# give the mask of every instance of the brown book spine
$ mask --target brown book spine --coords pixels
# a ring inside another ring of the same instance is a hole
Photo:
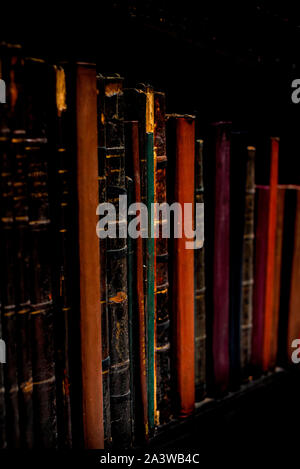
[[[196,400],[201,400],[205,396],[206,390],[206,327],[205,282],[205,260],[204,245],[195,250],[195,374]],[[195,168],[195,203],[204,204],[203,166],[203,140],[197,140],[196,143]],[[199,222],[204,223],[203,219]]]
[[[182,237],[174,238],[173,242],[172,283],[172,293],[174,321],[174,357],[176,365],[177,396],[179,403],[179,413],[180,417],[186,417],[193,412],[195,402],[194,323],[194,251],[186,248],[187,237],[182,229]],[[194,203],[195,120],[192,116],[185,116],[171,115],[168,119],[168,131],[167,135],[169,166],[169,181],[170,195],[172,202],[178,202],[182,208],[184,203],[192,203],[192,220],[188,221],[193,223]],[[179,223],[179,228],[184,228],[183,223]]]
[[[299,293],[300,275],[300,188],[297,188],[296,193],[296,209],[295,213],[294,236],[293,255],[292,259],[291,276],[290,292],[289,305],[288,320],[287,343],[287,356],[291,362],[292,342],[296,339],[300,339],[300,317],[299,313],[300,309],[300,297]]]
[[[251,355],[252,331],[253,290],[254,278],[254,229],[255,197],[255,155],[256,151],[255,147],[249,146],[247,148],[246,177],[245,192],[244,225],[242,255],[242,280],[241,303],[241,350],[241,374],[243,379],[247,379],[249,375],[249,367]]]
[[[283,187],[278,186],[277,193],[277,210],[276,233],[275,259],[274,274],[273,303],[272,325],[270,351],[270,361],[269,363],[270,369],[274,369],[277,363],[278,336],[280,301],[281,277],[282,254],[283,240],[284,216],[285,195],[286,189]]]
[[[77,68],[76,83],[77,139],[77,174],[78,196],[79,250],[80,278],[81,337],[82,378],[83,420],[85,448],[100,449],[104,447],[103,415],[102,364],[100,282],[100,262],[99,241],[95,232],[97,220],[96,209],[99,200],[98,185],[97,116],[97,96],[96,71],[94,66],[78,64]]]
[[[159,236],[156,240],[156,283],[155,287],[156,303],[155,321],[156,327],[155,356],[156,372],[156,424],[162,424],[167,422],[171,416],[171,360],[170,337],[170,322],[168,302],[168,291],[169,287],[168,274],[168,239],[162,237],[162,225],[168,220],[164,219],[155,219],[158,224]],[[162,204],[167,202],[167,166],[166,143],[165,108],[165,93],[154,92],[154,148],[156,159],[156,174],[155,203]]]

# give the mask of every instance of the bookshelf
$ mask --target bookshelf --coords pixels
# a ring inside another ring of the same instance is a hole
[[[136,1],[113,1],[106,5],[101,5],[99,15],[94,15],[94,11],[84,12],[81,18],[75,14],[74,21],[54,32],[52,27],[35,24],[33,36],[10,33],[10,39],[22,42],[26,55],[42,57],[51,63],[59,61],[84,61],[97,63],[103,72],[118,71],[125,79],[125,87],[133,87],[137,83],[151,83],[154,87],[166,93],[168,112],[186,113],[196,115],[197,137],[205,136],[210,122],[231,120],[234,128],[248,129],[252,135],[280,136],[279,184],[300,184],[297,156],[300,152],[298,133],[300,122],[299,107],[291,101],[291,84],[293,79],[300,77],[300,68],[298,48],[300,37],[300,7],[291,3],[277,4],[260,0],[220,6],[215,1],[198,4],[188,1],[178,7],[171,1],[157,1],[151,0],[140,2]],[[275,424],[287,425],[290,414],[300,415],[296,391],[300,389],[299,371],[278,369],[276,372],[261,376],[220,398],[206,400],[197,407],[193,415],[182,421],[176,419],[158,429],[148,445],[150,449],[193,446],[213,438],[216,428],[220,439],[225,431],[238,432],[240,428],[245,428],[245,421],[268,421],[265,431],[273,431]],[[260,153],[257,163],[257,180],[263,179],[268,160]],[[82,24],[88,25],[88,30],[81,28]]]

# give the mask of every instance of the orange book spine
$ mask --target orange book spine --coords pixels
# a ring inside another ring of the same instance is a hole
[[[264,341],[263,350],[263,368],[266,372],[270,365],[271,344],[273,313],[274,277],[275,258],[276,238],[276,227],[277,205],[278,164],[279,154],[279,138],[271,138],[271,150],[270,173],[270,191],[269,204],[268,227],[268,240],[267,255],[266,278],[265,303]]]
[[[98,189],[97,108],[96,70],[94,66],[81,64],[77,68],[76,84],[77,156],[78,212],[79,240],[80,286],[81,338],[82,378],[83,422],[85,447],[89,449],[102,449],[104,445],[102,387],[102,356],[101,333],[100,284],[100,262],[99,241],[96,235],[96,208],[98,204]]]
[[[194,336],[194,250],[186,248],[187,236],[182,222],[182,237],[174,238],[173,291],[173,309],[175,316],[175,356],[177,379],[177,389],[179,401],[179,412],[181,417],[186,417],[194,411],[195,394]],[[190,116],[175,116],[169,118],[173,134],[169,135],[173,140],[174,150],[173,155],[169,155],[172,160],[175,156],[175,177],[172,182],[174,186],[174,201],[180,203],[183,213],[185,203],[192,203],[194,213],[194,169],[195,147],[195,120]]]

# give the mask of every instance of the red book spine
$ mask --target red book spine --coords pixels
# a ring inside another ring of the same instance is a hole
[[[216,126],[215,170],[215,181],[214,246],[213,273],[213,348],[214,370],[214,383],[219,392],[224,392],[228,386],[229,378],[229,288],[230,223],[230,149],[230,142],[228,130],[228,126],[221,123]]]
[[[254,372],[261,371],[263,363],[263,351],[264,329],[265,295],[267,262],[268,236],[268,218],[269,210],[270,190],[268,186],[257,186],[257,211],[256,234],[256,244],[255,261],[254,280],[253,303],[253,326],[251,363]]]

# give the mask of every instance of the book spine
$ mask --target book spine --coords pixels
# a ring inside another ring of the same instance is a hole
[[[276,237],[275,256],[274,278],[273,301],[272,328],[271,334],[270,357],[270,368],[274,369],[277,363],[278,337],[279,317],[280,301],[281,279],[282,251],[283,244],[284,210],[286,189],[283,187],[278,187],[277,200]]]
[[[56,114],[56,134],[54,151],[56,155],[55,170],[55,203],[56,207],[55,216],[57,221],[55,227],[57,248],[56,277],[57,281],[56,286],[55,330],[55,351],[57,394],[57,418],[59,442],[59,446],[65,448],[72,448],[71,403],[71,388],[70,365],[69,359],[71,335],[69,329],[73,319],[71,302],[72,294],[72,235],[71,231],[72,209],[71,176],[71,159],[70,144],[68,140],[68,111],[66,74],[63,66],[55,66]]]
[[[105,138],[107,201],[115,205],[116,213],[116,228],[117,238],[107,238],[107,281],[108,313],[110,324],[110,355],[111,359],[110,376],[110,397],[112,442],[115,447],[124,448],[131,446],[132,435],[130,379],[128,304],[127,285],[127,240],[123,234],[127,229],[127,216],[119,202],[119,198],[126,195],[125,176],[125,162],[123,100],[123,81],[120,77],[104,77],[104,93],[103,114],[105,121]],[[127,204],[125,208],[126,213]]]
[[[241,301],[241,309],[240,313],[241,319],[241,341],[240,345],[241,355],[240,359],[241,365],[241,375],[244,380],[249,376],[249,367],[251,355],[252,329],[253,302],[254,264],[254,225],[255,195],[255,147],[248,146],[247,149],[246,175],[244,217],[243,239],[242,254],[242,278]]]
[[[208,377],[208,384],[213,394],[222,394],[228,389],[230,368],[229,361],[229,317],[230,296],[229,292],[230,282],[229,274],[230,252],[230,138],[231,124],[226,122],[219,122],[211,126],[205,154],[205,197],[206,209],[205,213],[206,263],[207,308],[211,309],[212,315],[207,319],[208,335],[207,347],[210,352],[207,356]]]
[[[1,350],[0,373],[0,449],[4,449],[7,447],[6,434],[6,416],[5,395],[4,371],[4,360],[6,360],[6,345],[4,341],[2,329],[2,307],[0,303],[0,336]]]
[[[131,399],[130,403],[131,405],[130,409],[132,426],[131,428],[132,438],[132,443],[134,446],[135,428],[134,414],[135,396],[134,380],[135,372],[135,364],[133,335],[134,319],[134,281],[135,283],[134,267],[135,247],[133,238],[129,234],[128,241],[127,270],[128,294],[128,312],[129,334],[129,349],[130,371],[130,387]],[[127,214],[132,203],[134,203],[134,190],[133,181],[130,177],[126,176],[126,190],[128,195],[127,202]],[[132,219],[131,215],[130,219]]]
[[[85,447],[91,449],[100,449],[104,447],[102,374],[101,370],[102,358],[101,329],[100,278],[100,262],[99,241],[95,235],[95,227],[97,222],[96,209],[99,200],[98,183],[97,118],[97,96],[96,73],[95,67],[78,64],[76,75],[76,108],[77,140],[77,171],[78,205],[79,248],[80,282],[81,334],[82,382],[83,417],[84,437]]]
[[[109,321],[108,314],[107,291],[106,255],[107,247],[107,239],[103,237],[100,241],[100,282],[101,304],[102,341],[102,373],[103,395],[103,408],[104,430],[104,445],[107,449],[111,444],[111,425],[110,402],[110,362],[109,339]],[[98,96],[97,100],[98,116],[98,162],[99,200],[99,204],[107,202],[106,159],[106,143],[104,107],[105,97],[105,85],[104,80],[98,78],[97,79],[97,88]]]
[[[206,323],[205,286],[205,264],[204,245],[195,250],[195,334],[195,376],[196,400],[199,401],[204,398],[206,391]],[[195,203],[200,204],[204,204],[203,167],[203,140],[196,140],[195,167]],[[205,220],[201,220],[202,224]]]
[[[8,447],[16,448],[20,447],[19,407],[18,398],[19,391],[18,380],[17,332],[16,317],[16,301],[14,285],[15,283],[15,273],[14,242],[15,238],[14,225],[13,195],[13,170],[10,151],[9,150],[9,136],[1,135],[1,177],[0,181],[1,201],[1,284],[2,318],[3,336],[6,346],[6,364],[4,368],[5,378],[6,413],[7,431],[7,439]]]
[[[28,165],[27,156],[24,150],[24,146],[25,140],[18,135],[12,138],[12,143],[15,168],[14,187],[14,214],[16,233],[16,289],[18,352],[18,377],[20,393],[20,426],[22,442],[20,443],[27,448],[32,448],[34,443],[33,426],[33,390],[32,367],[31,332],[31,311],[29,282],[30,272],[30,245],[28,191],[28,183],[27,179]]]
[[[158,215],[156,212],[155,217],[155,226],[158,226],[157,231],[158,236],[156,240],[156,286],[155,290],[156,314],[155,320],[156,326],[156,344],[155,351],[156,373],[156,382],[157,424],[163,424],[169,421],[171,416],[171,377],[170,322],[168,303],[168,291],[169,287],[168,274],[168,239],[162,237],[162,226],[166,223],[167,219],[158,219]],[[155,202],[158,204],[163,204],[167,202],[167,166],[166,143],[165,104],[165,93],[154,92],[154,117],[155,121],[154,132],[154,148],[156,161],[155,188]]]
[[[51,260],[49,247],[51,243],[48,191],[47,146],[46,141],[34,139],[26,142],[25,150],[28,161],[29,214],[29,220],[31,244],[30,287],[32,340],[33,372],[33,385],[34,413],[36,428],[36,442],[38,446],[46,448],[55,447],[57,434],[56,423],[56,396],[54,355],[53,308],[51,274]]]
[[[146,148],[147,170],[148,177],[147,182],[147,198],[148,220],[147,256],[147,329],[148,341],[147,345],[148,351],[148,412],[149,427],[153,429],[155,422],[155,411],[156,407],[155,403],[156,399],[155,380],[155,240],[153,236],[154,222],[154,213],[153,208],[154,200],[154,171],[153,132],[148,132],[146,135]]]
[[[135,242],[136,286],[135,291],[136,299],[135,309],[137,317],[137,322],[138,332],[135,336],[137,341],[138,355],[136,361],[138,370],[138,374],[136,378],[138,385],[135,389],[136,396],[138,396],[135,401],[135,417],[137,437],[139,439],[139,425],[143,435],[142,440],[147,440],[149,435],[148,420],[147,380],[146,355],[146,331],[145,318],[144,295],[143,254],[143,240],[140,235]],[[139,121],[128,121],[126,124],[126,144],[132,164],[131,170],[134,183],[135,200],[137,205],[137,211],[140,206],[141,200],[141,179],[140,166],[139,143]],[[137,230],[141,231],[141,217],[137,226]]]
[[[255,253],[254,282],[253,299],[253,318],[252,341],[251,365],[252,371],[255,375],[261,373],[263,364],[263,345],[264,323],[265,299],[266,270],[267,254],[268,230],[268,223],[269,203],[270,191],[268,186],[256,186],[257,201],[256,212],[257,216],[256,223],[256,229],[255,240],[256,238]]]
[[[185,230],[187,221],[193,225],[194,218],[194,188],[195,148],[195,121],[193,117],[179,116],[169,116],[168,121],[168,130],[167,137],[170,173],[168,178],[169,182],[171,200],[180,204],[183,211],[185,203],[192,204],[192,220],[185,220],[184,224],[178,220],[177,227],[181,230],[180,237],[175,236],[173,241],[172,288],[173,312],[175,316],[174,329],[174,356],[176,371],[177,390],[179,402],[179,417],[186,417],[193,412],[195,401],[194,323],[194,251],[186,248],[187,237]]]
[[[279,138],[271,138],[270,183],[270,189],[268,231],[268,242],[266,280],[265,316],[264,333],[263,358],[263,369],[266,371],[269,367],[270,358],[271,338],[273,315],[272,317],[273,309],[274,274],[276,237],[276,225],[277,203],[278,166],[279,156]]]
[[[293,341],[300,338],[300,326],[299,311],[300,305],[299,292],[300,270],[300,191],[299,187],[296,191],[296,205],[295,210],[294,233],[293,253],[291,271],[291,278],[290,291],[288,319],[287,342],[286,352],[288,357],[290,363],[293,349],[292,344]]]
[[[25,153],[28,164],[28,197],[29,211],[30,263],[29,282],[30,288],[31,318],[33,398],[35,445],[45,448],[56,447],[57,441],[56,398],[55,364],[54,357],[54,313],[52,271],[52,258],[50,249],[52,238],[52,228],[50,219],[49,186],[48,182],[49,174],[48,157],[49,153],[46,112],[45,85],[47,81],[48,68],[45,62],[26,58],[24,68],[25,124],[26,137],[25,146]]]

